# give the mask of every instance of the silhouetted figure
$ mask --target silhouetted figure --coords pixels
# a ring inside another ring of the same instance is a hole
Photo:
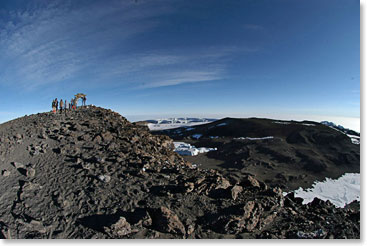
[[[55,98],[52,102],[52,112],[55,113],[56,111],[56,103]]]
[[[64,108],[65,112],[66,112],[69,107],[69,104],[66,99],[65,102]]]
[[[55,102],[55,107],[57,113],[58,110],[58,99],[56,97]]]
[[[60,111],[61,113],[64,105],[62,98],[60,101]]]

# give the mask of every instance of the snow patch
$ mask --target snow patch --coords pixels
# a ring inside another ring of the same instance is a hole
[[[360,144],[360,140],[355,138],[351,138],[351,142],[354,144],[359,145]]]
[[[279,124],[288,125],[292,123],[288,122],[283,122],[279,121],[275,121],[271,123]]]
[[[294,192],[296,197],[300,197],[304,199],[303,204],[311,203],[315,197],[325,201],[328,200],[333,203],[337,207],[343,207],[347,204],[351,203],[355,200],[360,201],[360,173],[346,173],[338,179],[332,179],[326,178],[326,180],[322,182],[315,182],[312,188],[304,190],[300,188]]]
[[[200,153],[204,153],[217,150],[217,148],[207,148],[203,147],[197,148],[187,143],[181,142],[174,142],[174,147],[175,147],[174,151],[179,154],[182,155],[195,156],[199,154]]]
[[[292,124],[291,122],[276,121],[274,121],[271,123],[280,124],[287,125]],[[293,124],[301,124],[301,125],[308,126],[316,126],[315,124],[305,123],[293,123]]]
[[[235,138],[233,139],[240,140],[249,140],[253,141],[258,140],[273,139],[275,137],[271,136],[266,136],[268,137],[255,138],[247,137],[243,137]]]
[[[216,127],[223,126],[227,125],[227,123],[221,123],[215,126],[218,126]]]
[[[191,136],[193,137],[191,138],[198,139],[202,137],[202,134],[195,134]]]
[[[302,125],[307,126],[317,126],[315,124],[303,123],[302,124]]]
[[[355,144],[359,145],[360,143],[360,136],[353,135],[347,134],[346,134],[351,140],[352,143]]]

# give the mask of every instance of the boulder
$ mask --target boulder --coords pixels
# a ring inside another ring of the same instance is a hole
[[[243,191],[243,187],[241,186],[236,185],[232,187],[231,192],[231,196],[233,200],[236,200],[239,193]]]
[[[106,233],[113,237],[122,237],[132,233],[131,225],[130,225],[124,217],[120,217],[120,218],[116,223],[111,225],[110,227],[106,227],[104,228]]]
[[[157,230],[162,232],[185,235],[186,231],[184,226],[178,217],[174,212],[169,209],[165,207],[160,207],[160,208],[153,211],[151,215],[152,215],[153,221],[153,227]]]
[[[246,178],[241,181],[240,185],[244,187],[255,187],[260,188],[260,184],[258,180],[257,181],[254,177],[250,176],[247,176]]]

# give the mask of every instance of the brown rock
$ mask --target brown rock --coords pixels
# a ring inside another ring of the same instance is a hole
[[[231,186],[230,182],[226,179],[223,177],[218,177],[217,179],[217,183],[218,185],[214,188],[217,189],[226,189]]]
[[[243,208],[244,212],[244,218],[247,219],[249,218],[251,214],[254,209],[255,205],[255,201],[250,201],[246,203]]]
[[[197,185],[201,184],[205,179],[205,177],[200,177],[202,178],[198,178],[195,183]]]
[[[247,176],[247,178],[242,181],[241,184],[242,186],[247,187],[256,187],[260,188],[260,183],[255,178],[251,176]]]
[[[141,225],[145,227],[150,227],[152,224],[152,219],[148,212],[146,211],[144,211],[144,215],[142,217],[137,223],[137,225]]]
[[[153,220],[153,225],[158,231],[170,233],[180,234],[184,235],[186,232],[185,228],[181,221],[179,219],[177,215],[166,207],[161,207],[157,210],[156,210],[154,214],[152,214]]]
[[[5,177],[10,175],[10,172],[7,170],[2,170],[1,173],[2,176],[6,176]]]
[[[195,186],[194,183],[190,182],[187,183],[186,182],[184,186],[186,187],[186,192],[188,193],[193,191]]]
[[[122,237],[127,235],[131,233],[132,231],[130,224],[128,223],[124,217],[120,217],[120,219],[114,224],[109,227],[105,227],[104,230],[105,228],[106,233],[113,237],[118,236],[118,237]]]
[[[97,135],[93,140],[93,142],[98,143],[100,143],[102,141],[102,137],[99,135]]]
[[[263,226],[268,224],[272,222],[276,217],[277,216],[277,212],[274,212],[264,218],[262,221],[262,223],[261,223]]]
[[[27,168],[27,171],[26,176],[33,177],[34,177],[36,172],[35,169],[31,168]]]
[[[25,167],[22,163],[16,162],[12,162],[12,164],[15,168],[19,169],[17,168],[24,168]]]
[[[105,142],[111,142],[113,139],[113,135],[109,132],[105,132],[101,134],[102,137]]]
[[[231,195],[233,200],[236,200],[239,193],[243,191],[243,190],[242,186],[235,185],[231,190]]]
[[[257,214],[255,215],[254,215],[250,218],[248,219],[245,227],[247,231],[251,232],[252,231],[255,229],[259,221],[259,215]]]

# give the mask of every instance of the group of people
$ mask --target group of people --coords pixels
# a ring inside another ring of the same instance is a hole
[[[77,100],[79,99],[75,98],[70,100],[70,103],[65,99],[63,102],[62,98],[59,102],[57,98],[55,98],[52,102],[52,111],[55,113],[59,111],[61,112],[74,109],[74,111],[77,107]],[[86,97],[83,97],[82,100],[82,105],[85,106],[86,104]]]

